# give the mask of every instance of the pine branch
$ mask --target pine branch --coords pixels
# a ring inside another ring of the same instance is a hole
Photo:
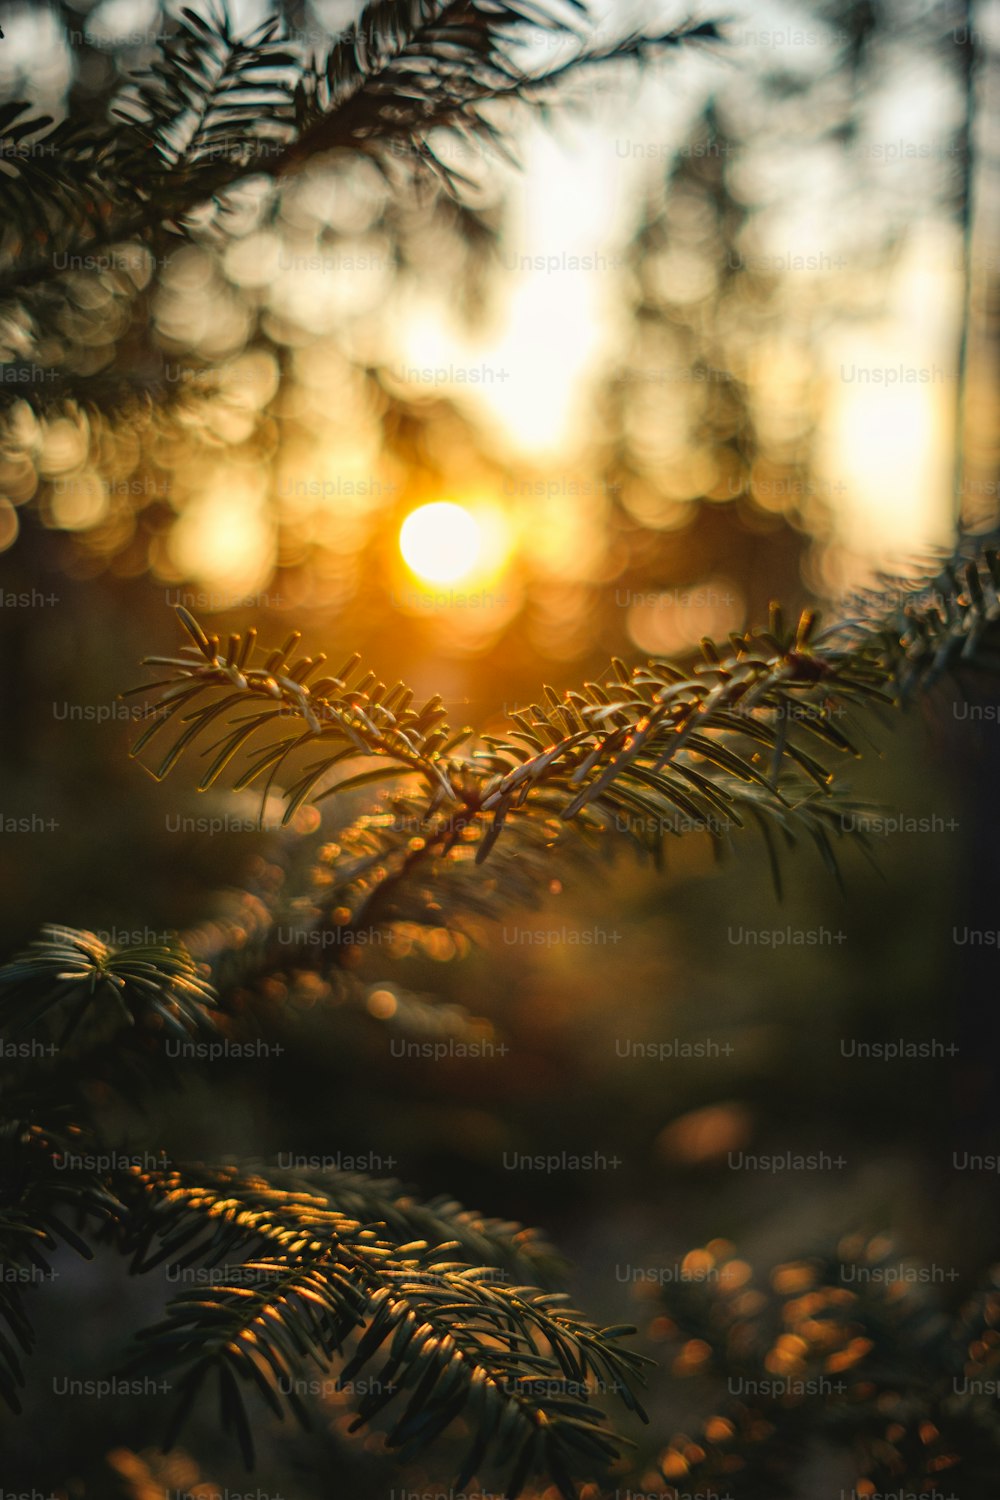
[[[74,1161],[74,1150],[81,1144],[80,1132],[45,1129],[10,1116],[12,1101],[5,1091],[2,1102],[6,1119],[0,1122],[0,1316],[0,1396],[15,1414],[21,1411],[17,1390],[26,1383],[22,1360],[33,1351],[34,1338],[26,1304],[26,1293],[52,1277],[49,1256],[63,1243],[88,1260],[93,1256],[90,1246],[78,1231],[82,1222],[90,1217],[100,1223],[113,1222],[121,1211],[121,1204],[109,1190],[104,1177],[85,1160]],[[78,1220],[75,1228],[64,1222],[67,1209]]]
[[[533,907],[552,878],[552,854],[557,850],[578,864],[590,863],[601,848],[602,825],[592,817],[581,818],[571,831],[551,816],[536,816],[537,808],[511,822],[505,842],[493,853],[488,872],[478,872],[479,854],[490,834],[491,820],[477,812],[429,813],[421,798],[403,794],[389,797],[375,812],[363,814],[319,851],[311,899],[320,926],[356,932],[389,923],[412,923],[451,926],[456,911],[496,920],[513,907]]]
[[[32,1031],[51,1040],[62,1053],[84,1023],[85,1047],[105,1046],[122,1027],[168,1032],[184,1040],[191,1034],[214,1026],[215,995],[182,945],[176,943],[112,947],[91,933],[49,924],[24,952],[0,969],[0,1035],[16,1038]]]
[[[625,1328],[599,1330],[566,1305],[566,1297],[497,1280],[495,1269],[454,1259],[456,1249],[497,1248],[508,1237],[497,1225],[471,1225],[447,1204],[443,1218],[461,1237],[438,1245],[422,1239],[401,1244],[383,1232],[392,1226],[365,1223],[337,1209],[337,1183],[328,1179],[324,1194],[279,1190],[260,1178],[241,1178],[234,1170],[200,1174],[144,1174],[147,1214],[135,1213],[130,1231],[136,1270],[168,1258],[184,1268],[201,1259],[226,1269],[225,1280],[171,1303],[166,1320],[147,1332],[147,1351],[134,1362],[143,1369],[182,1369],[180,1404],[167,1442],[172,1442],[206,1377],[216,1372],[225,1425],[235,1431],[248,1467],[255,1451],[242,1388],[252,1385],[278,1418],[288,1408],[305,1424],[309,1415],[296,1390],[310,1364],[328,1372],[354,1337],[353,1353],[339,1371],[340,1384],[350,1390],[354,1377],[380,1357],[378,1377],[357,1405],[357,1427],[396,1403],[388,1441],[407,1460],[464,1414],[476,1434],[456,1487],[463,1488],[485,1462],[500,1460],[511,1471],[506,1492],[514,1498],[530,1477],[548,1475],[568,1500],[575,1496],[574,1477],[589,1475],[617,1456],[618,1446],[589,1402],[589,1381],[617,1392],[629,1408],[642,1414],[631,1388],[645,1361],[617,1344]],[[409,1230],[414,1211],[400,1200],[384,1205],[400,1230]],[[350,1183],[345,1201],[370,1207],[372,1191]],[[441,1214],[427,1207],[422,1227],[434,1224]],[[247,1255],[236,1268],[232,1255]]]
[[[481,748],[466,748],[472,730],[451,731],[438,698],[414,715],[402,683],[389,692],[369,674],[349,688],[355,657],[334,677],[307,684],[320,661],[307,657],[286,668],[299,634],[254,667],[255,640],[233,636],[224,656],[186,611],[179,612],[193,643],[185,656],[148,659],[173,674],[159,683],[159,713],[136,747],[135,754],[174,720],[182,727],[155,773],[164,777],[217,720],[266,695],[276,707],[243,717],[204,753],[215,752],[199,786],[210,787],[254,737],[265,738],[273,718],[290,717],[299,731],[265,747],[235,783],[241,789],[268,772],[265,797],[282,768],[303,750],[329,744],[333,752],[311,762],[286,791],[286,823],[306,798],[316,800],[407,772],[416,772],[427,788],[424,801],[398,801],[390,816],[357,825],[357,843],[371,842],[346,869],[344,883],[364,882],[368,869],[391,861],[417,863],[473,845],[480,864],[520,813],[574,823],[588,809],[597,827],[653,826],[658,846],[665,831],[726,833],[746,822],[772,820],[788,834],[799,824],[821,843],[826,840],[839,786],[826,761],[860,754],[843,718],[932,682],[945,667],[967,662],[995,671],[1000,658],[994,649],[1000,567],[988,539],[966,540],[940,573],[893,588],[906,604],[854,617],[818,636],[818,614],[808,610],[790,631],[774,606],[769,628],[732,635],[728,647],[703,642],[703,662],[692,671],[657,660],[630,669],[617,660],[607,679],[561,695],[546,687],[544,701],[514,713],[508,736],[484,735]],[[354,756],[376,761],[373,767],[319,788],[329,773]],[[188,706],[199,693],[224,686],[231,690],[193,710]]]
[[[375,0],[321,62],[311,59],[282,39],[280,16],[271,17],[243,36],[236,33],[224,7],[213,3],[203,15],[187,7],[154,65],[132,81],[105,124],[64,122],[50,130],[48,117],[23,118],[30,107],[17,102],[0,111],[0,163],[7,163],[0,202],[12,227],[0,249],[9,266],[0,274],[0,297],[21,291],[56,276],[52,250],[63,248],[75,257],[150,234],[161,226],[185,234],[199,206],[218,202],[227,189],[254,175],[279,179],[317,154],[343,148],[375,153],[396,141],[420,142],[432,129],[449,128],[502,141],[479,107],[489,99],[538,92],[546,78],[521,73],[510,49],[526,32],[573,32],[542,0]],[[618,48],[579,52],[578,66],[643,55],[632,37]],[[414,164],[434,163],[430,149],[413,152]],[[574,68],[572,61],[552,73],[553,84]],[[24,257],[29,238],[45,249]],[[686,35],[682,29],[659,40],[677,43]],[[584,15],[582,0],[567,0],[568,7]]]
[[[848,600],[846,620],[821,633],[818,614],[809,610],[788,630],[776,605],[767,629],[734,634],[726,646],[703,642],[703,661],[692,670],[656,660],[631,668],[617,660],[605,680],[560,694],[547,687],[541,701],[511,715],[512,729],[505,737],[451,729],[437,697],[415,714],[402,683],[389,692],[351,658],[335,677],[309,682],[323,658],[287,662],[300,637],[295,632],[278,651],[261,654],[253,636],[231,638],[224,654],[185,610],[179,613],[192,642],[183,656],[148,659],[171,673],[156,684],[160,710],[133,753],[171,725],[180,726],[155,773],[164,776],[220,723],[225,732],[201,751],[210,761],[199,785],[212,787],[254,741],[262,741],[234,782],[239,790],[266,776],[261,812],[278,775],[289,770],[284,823],[307,801],[394,780],[399,788],[323,847],[315,870],[258,923],[251,949],[240,930],[238,954],[219,929],[204,956],[228,980],[287,963],[274,934],[282,915],[299,929],[342,933],[396,921],[451,925],[461,913],[496,917],[508,903],[534,904],[547,885],[553,848],[588,859],[623,838],[660,858],[668,837],[706,831],[719,846],[749,825],[761,832],[780,894],[780,850],[807,838],[839,879],[835,844],[846,836],[866,850],[865,832],[835,767],[860,754],[851,719],[932,688],[946,670],[997,671],[1000,569],[993,536],[961,538],[954,555],[913,580],[894,579]],[[295,730],[274,741],[272,722],[287,719]],[[275,705],[256,714],[240,711],[264,696]],[[325,752],[296,767],[297,758]],[[312,957],[329,960],[325,946]]]
[[[8,1111],[13,1097],[43,1111],[71,1102],[77,1119],[88,1115],[87,1086],[96,1085],[139,1107],[155,1087],[179,1084],[178,1069],[161,1046],[165,1034],[206,1039],[209,1049],[246,1044],[254,1028],[246,1008],[239,1019],[218,1005],[216,991],[261,980],[287,951],[275,938],[283,927],[294,922],[296,939],[312,938],[292,980],[300,979],[299,970],[322,968],[336,1004],[372,1015],[372,995],[391,996],[392,1016],[380,1012],[380,1022],[411,1036],[480,1045],[495,1029],[463,1006],[410,992],[397,982],[363,980],[347,967],[333,968],[323,939],[318,908],[311,913],[316,931],[305,926],[301,897],[271,912],[259,901],[253,904],[260,924],[256,942],[247,939],[248,896],[244,891],[238,904],[243,923],[209,922],[168,946],[108,948],[90,933],[50,926],[20,957],[0,969],[0,1036],[14,1065],[0,1066],[0,1078],[6,1079]],[[212,1059],[212,1050],[193,1054]],[[67,976],[67,963],[78,969]]]
[[[73,1125],[54,1130],[14,1120],[0,1129],[0,1250],[7,1270],[0,1293],[0,1392],[16,1410],[24,1356],[33,1346],[21,1287],[10,1272],[24,1267],[24,1280],[45,1278],[50,1251],[63,1241],[89,1258],[91,1244],[58,1213],[59,1203],[71,1206],[80,1222],[94,1217],[131,1257],[133,1273],[168,1263],[186,1272],[200,1265],[198,1293],[171,1302],[165,1321],[149,1331],[133,1367],[184,1371],[169,1447],[207,1375],[218,1376],[224,1426],[235,1431],[248,1466],[255,1452],[243,1390],[251,1385],[279,1418],[287,1409],[308,1425],[309,1411],[301,1396],[310,1367],[336,1374],[339,1387],[352,1393],[354,1377],[377,1360],[378,1377],[364,1381],[355,1428],[392,1407],[388,1443],[408,1459],[463,1415],[474,1433],[463,1484],[486,1462],[509,1468],[511,1497],[531,1478],[549,1476],[567,1497],[575,1496],[575,1479],[588,1477],[616,1457],[621,1446],[591,1402],[593,1387],[619,1395],[628,1409],[643,1415],[632,1389],[647,1361],[619,1344],[627,1328],[599,1329],[569,1306],[566,1294],[544,1290],[562,1263],[534,1231],[469,1212],[448,1198],[421,1204],[396,1184],[338,1171],[281,1171],[256,1176],[251,1168],[154,1168],[107,1150],[96,1134]]]
[[[566,1273],[566,1262],[538,1232],[516,1223],[489,1218],[465,1209],[452,1199],[440,1197],[421,1204],[396,1181],[376,1181],[361,1174],[330,1170],[294,1172],[262,1167],[274,1185],[321,1196],[343,1214],[364,1223],[381,1225],[402,1245],[418,1238],[430,1244],[457,1245],[470,1265],[497,1267],[513,1277],[549,1288]]]
[[[54,125],[51,116],[35,114],[29,102],[17,101],[0,106],[0,200],[6,221],[0,231],[0,255],[11,264],[0,277],[0,295],[57,274],[51,254],[45,259],[29,257],[27,264],[17,268],[28,243],[56,245],[64,224],[107,220],[113,211],[112,142],[107,132],[91,122],[64,121]]]
[[[525,807],[570,821],[595,801],[606,820],[625,813],[659,819],[680,814],[694,827],[711,827],[720,813],[739,827],[741,805],[779,817],[794,807],[778,778],[790,770],[804,804],[811,788],[828,793],[832,777],[799,742],[801,734],[786,727],[792,717],[829,748],[858,752],[831,720],[837,699],[854,706],[868,697],[889,701],[869,652],[824,656],[761,634],[734,640],[734,651],[723,657],[706,643],[707,667],[697,676],[654,661],[631,672],[620,662],[606,681],[560,696],[546,688],[546,703],[512,715],[515,727],[508,739],[484,735],[485,748],[457,754],[473,731],[451,731],[438,697],[414,714],[402,683],[389,691],[369,673],[352,689],[348,685],[358,661],[353,657],[335,677],[306,682],[324,659],[305,657],[286,670],[285,662],[300,638],[297,631],[259,667],[251,666],[255,635],[231,636],[225,657],[184,609],[177,610],[194,643],[185,657],[148,657],[145,664],[170,668],[173,675],[151,686],[162,691],[156,716],[133,749],[136,756],[175,718],[183,727],[153,774],[162,779],[222,715],[230,714],[229,732],[203,753],[216,752],[198,787],[210,788],[253,737],[263,738],[275,719],[298,720],[299,731],[267,746],[235,782],[240,791],[268,772],[261,812],[277,774],[303,749],[329,744],[334,752],[312,762],[286,792],[285,824],[303,803],[412,771],[428,783],[429,795],[419,822],[433,828],[433,841],[447,853],[480,821],[490,825],[477,850],[477,861],[487,858],[511,814]],[[317,790],[329,771],[355,756],[375,758],[376,766]],[[231,712],[263,696],[274,700],[276,707],[233,721]],[[227,685],[232,691],[184,713],[199,693]],[[758,748],[742,749],[747,740],[772,752],[766,762]],[[809,615],[799,630],[811,630],[816,618]],[[425,835],[411,820],[410,834]]]
[[[663,797],[676,800],[678,789],[662,772],[690,770],[691,752],[714,768],[713,785],[734,793],[725,773],[751,782],[757,794],[777,790],[782,763],[826,793],[834,778],[806,747],[810,737],[828,752],[858,754],[855,744],[832,720],[842,712],[907,696],[963,664],[994,673],[1000,666],[996,625],[1000,617],[1000,564],[994,545],[1000,537],[961,537],[955,554],[931,573],[911,581],[883,579],[884,587],[860,596],[863,611],[817,638],[818,614],[807,610],[793,632],[784,630],[780,609],[773,607],[770,628],[732,636],[729,651],[705,641],[698,678],[658,661],[630,671],[616,662],[618,686],[605,684],[606,708],[592,689],[587,700],[550,694],[548,710],[534,708],[531,723],[518,716],[520,740],[535,750],[491,789],[481,805],[498,816],[540,783],[560,784],[573,795],[561,816],[571,818],[623,780],[652,781]],[[762,751],[734,761],[719,743],[719,734],[757,741]],[[591,727],[601,718],[609,727],[595,745]],[[696,785],[702,797],[710,795],[703,768]],[[511,756],[517,749],[507,741],[502,748]]]
[[[91,1119],[94,1097],[112,1095],[140,1109],[154,1090],[179,1083],[177,1066],[163,1045],[165,1038],[219,1037],[229,1019],[219,1009],[214,989],[205,978],[207,966],[197,963],[181,942],[112,948],[93,933],[48,925],[23,953],[0,969],[0,1039],[3,1045],[0,1079],[5,1113],[51,1122],[57,1111],[83,1123]]]
[[[200,164],[255,161],[256,155],[270,143],[286,141],[294,118],[288,72],[300,66],[300,58],[280,40],[281,19],[276,14],[243,36],[235,34],[225,6],[212,4],[204,17],[189,8],[184,11],[177,34],[164,43],[158,64],[140,73],[113,112],[132,129],[128,155],[117,159],[131,181],[145,182],[152,162],[178,186]]]
[[[478,938],[477,927],[468,927],[466,918],[494,921],[513,908],[537,907],[540,896],[551,888],[553,859],[557,852],[577,870],[596,868],[598,856],[612,852],[604,829],[587,813],[570,825],[518,815],[484,872],[475,865],[476,848],[490,826],[484,822],[469,824],[461,835],[447,816],[427,818],[425,798],[391,794],[319,847],[298,838],[277,851],[288,865],[279,881],[253,882],[249,891],[222,893],[217,913],[183,935],[183,944],[198,959],[223,999],[238,991],[244,1003],[264,980],[280,977],[293,991],[304,974],[321,974],[334,1005],[368,1010],[371,994],[388,986],[353,971],[360,954],[377,949],[390,958],[446,927],[460,950]],[[482,1038],[485,1023],[462,1008],[415,996],[393,979],[387,983],[395,1001],[392,1021],[404,1031]]]
[[[450,737],[440,726],[446,712],[438,697],[431,698],[418,712],[411,709],[412,692],[400,681],[390,691],[369,672],[349,686],[361,660],[356,653],[333,675],[308,684],[308,679],[326,662],[325,654],[287,662],[302,636],[293,631],[283,648],[267,653],[262,667],[251,665],[256,648],[256,631],[230,637],[225,655],[220,655],[218,637],[207,637],[187,610],[178,605],[179,616],[194,643],[187,657],[147,657],[147,665],[172,669],[172,676],[155,685],[167,688],[160,700],[161,712],[142,735],[131,753],[137,757],[161,730],[206,689],[226,686],[231,692],[183,715],[184,729],[153,774],[162,780],[188,747],[223,713],[261,698],[274,705],[228,725],[230,732],[211,747],[217,752],[200,782],[199,791],[209,789],[253,736],[285,719],[306,726],[268,748],[236,782],[239,790],[266,775],[261,817],[271,785],[286,763],[304,747],[336,747],[306,769],[300,780],[286,792],[288,804],[283,820],[286,824],[308,797],[331,768],[356,755],[380,757],[380,764],[365,779],[380,779],[402,769],[418,772],[432,784],[435,796],[454,797],[436,753]],[[337,783],[342,790],[362,783],[358,776]],[[147,692],[149,687],[138,687],[128,694]]]
[[[843,621],[830,635],[846,650],[868,649],[890,672],[900,696],[906,700],[922,689],[932,688],[945,674],[967,671],[992,674],[1000,670],[1000,532],[962,534],[952,555],[928,566],[923,575],[906,580],[883,573],[872,588],[856,592],[846,602]]]
[[[662,863],[661,840],[700,828],[722,842],[731,835],[722,819],[710,824],[658,822],[652,831],[638,819],[626,829],[610,827],[588,808],[570,822],[538,814],[534,803],[511,815],[485,867],[476,858],[493,825],[487,814],[474,820],[426,817],[422,799],[401,794],[386,797],[375,812],[364,813],[317,850],[278,890],[227,895],[228,910],[184,934],[184,943],[206,967],[219,994],[252,993],[262,982],[279,977],[293,990],[303,973],[320,974],[337,1002],[367,1008],[370,993],[385,986],[361,980],[351,971],[361,947],[379,942],[391,955],[397,942],[411,945],[425,929],[433,939],[443,928],[460,947],[483,941],[482,924],[498,922],[509,911],[536,908],[553,887],[553,867],[602,880],[607,861],[625,844],[650,851]],[[835,878],[840,876],[832,845],[846,836],[841,821],[856,804],[816,798],[786,813],[786,823],[775,830],[771,817],[752,814],[770,852],[776,889],[782,892],[778,840],[790,850],[805,836],[815,844]],[[412,998],[394,981],[390,984],[404,1029],[436,1030],[451,1024],[450,1009],[431,1004],[414,1016]],[[462,1034],[475,1020],[454,1019]],[[860,831],[853,841],[867,846]]]

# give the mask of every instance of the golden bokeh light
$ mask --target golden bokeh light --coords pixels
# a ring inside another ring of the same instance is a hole
[[[669,656],[692,649],[703,637],[720,638],[739,627],[745,617],[746,605],[742,592],[726,578],[711,578],[685,588],[641,592],[634,595],[628,590],[617,590],[616,599],[629,602],[627,625],[629,636],[639,649],[653,656]]]
[[[0,495],[0,552],[7,550],[17,538],[19,530],[19,522],[17,513],[12,503],[6,496]]]
[[[400,551],[409,569],[417,576],[432,583],[453,583],[472,574],[483,559],[484,537],[479,521],[469,510],[453,502],[433,502],[419,507],[408,515],[402,525],[399,538]]]
[[[190,492],[185,509],[169,535],[168,556],[176,575],[192,580],[208,591],[197,596],[202,608],[224,608],[248,601],[255,591],[263,588],[272,574],[274,563],[273,521],[268,512],[259,483],[234,475],[227,484],[220,484],[217,489],[205,488]]]

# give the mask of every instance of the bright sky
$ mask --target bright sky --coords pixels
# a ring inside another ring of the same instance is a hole
[[[509,181],[510,206],[495,318],[473,337],[437,298],[415,299],[393,332],[395,357],[407,365],[480,368],[479,385],[464,388],[517,449],[539,461],[567,450],[585,429],[587,393],[614,351],[622,329],[614,264],[631,231],[638,188],[650,172],[664,170],[649,155],[677,144],[708,93],[738,70],[775,56],[794,70],[823,60],[828,40],[820,23],[781,6],[738,0],[725,6],[731,39],[728,55],[688,48],[653,66],[640,83],[628,68],[615,67],[586,90],[586,111],[558,112],[554,126],[540,125],[526,111],[518,137],[523,173],[496,167]],[[877,314],[833,327],[826,348],[827,411],[818,443],[825,477],[839,498],[846,545],[862,555],[880,556],[891,538],[905,546],[945,536],[949,523],[950,444],[959,284],[956,241],[947,226],[931,224],[904,241],[887,300]],[[825,170],[804,169],[792,145],[756,166],[752,189],[767,196],[795,181],[789,210],[774,218],[774,253],[832,253],[845,234],[849,266],[859,222],[840,206],[859,170],[867,171],[885,212],[905,223],[912,218],[914,174],[940,165],[878,159],[889,145],[911,141],[934,153],[955,106],[939,74],[916,56],[911,67],[887,82],[872,109],[876,139],[862,143],[865,165],[831,158]],[[67,62],[47,10],[15,6],[9,9],[0,69],[29,76],[35,96],[62,94]],[[100,0],[87,16],[87,28],[114,38],[151,23],[153,0]],[[601,0],[593,7],[602,27],[625,31],[630,14],[649,23],[651,6]],[[316,8],[331,25],[343,24],[355,7],[346,0],[328,0]],[[263,0],[240,0],[239,15],[247,21],[266,8]],[[682,12],[658,8],[665,25],[677,24]]]
[[[471,338],[434,303],[415,308],[405,335],[407,363],[492,367],[496,376],[474,393],[514,445],[538,460],[559,453],[578,434],[588,389],[614,348],[620,330],[613,265],[632,228],[637,190],[654,164],[647,157],[682,141],[685,127],[714,85],[764,47],[804,66],[823,53],[823,28],[788,11],[740,4],[726,6],[736,40],[735,63],[714,61],[702,51],[660,62],[639,88],[620,72],[585,116],[561,118],[556,128],[529,123],[518,138],[524,173],[511,178],[509,224],[497,318],[487,333]],[[905,550],[949,535],[956,329],[961,291],[957,238],[948,225],[933,223],[911,232],[901,248],[885,306],[875,319],[846,322],[832,332],[826,350],[827,413],[818,443],[824,481],[841,511],[845,545],[863,558],[883,559],[890,542]],[[882,208],[905,224],[912,218],[914,173],[934,169],[954,101],[936,74],[916,65],[876,102],[875,136],[858,147]],[[845,256],[845,274],[867,278],[857,259],[858,225],[838,210],[859,164],[831,158],[826,171],[796,160],[791,143],[781,162],[762,166],[774,180],[753,185],[779,188],[789,172],[802,174],[788,213],[775,220],[773,254]],[[901,160],[910,142],[930,162]]]

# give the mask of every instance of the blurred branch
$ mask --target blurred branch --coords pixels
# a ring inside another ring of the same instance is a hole
[[[521,0],[375,0],[321,61],[303,55],[283,38],[281,17],[273,16],[242,36],[234,31],[226,9],[213,3],[203,15],[185,8],[176,33],[160,45],[157,62],[133,80],[104,122],[66,120],[56,125],[21,101],[0,108],[0,205],[6,213],[0,295],[13,295],[58,275],[55,250],[75,259],[163,228],[185,234],[199,205],[216,203],[229,187],[250,177],[280,178],[322,153],[349,148],[375,156],[393,141],[414,145],[413,162],[442,168],[422,139],[439,127],[501,140],[498,130],[480,111],[483,103],[504,97],[535,97],[576,69],[620,57],[642,59],[659,47],[715,34],[705,24],[651,38],[630,37],[607,49],[581,49],[574,59],[540,75],[522,72],[512,49],[532,30],[574,34],[573,28],[544,3]],[[567,0],[567,10],[586,16],[582,0]]]
[[[74,1148],[80,1144],[81,1132],[72,1127],[62,1130],[45,1129],[16,1116],[9,1090],[5,1089],[0,1127],[0,1267],[0,1397],[15,1414],[21,1410],[17,1389],[25,1384],[23,1357],[32,1354],[34,1339],[25,1294],[53,1276],[48,1258],[64,1243],[88,1260],[93,1255],[84,1221],[91,1218],[101,1224],[115,1220],[122,1206],[106,1181],[87,1159],[75,1160]],[[76,1229],[65,1223],[65,1214],[76,1216]]]
[[[957,1312],[944,1305],[935,1268],[900,1260],[889,1237],[852,1234],[832,1250],[775,1265],[760,1285],[751,1280],[751,1267],[722,1241],[690,1254],[702,1280],[663,1288],[661,1320],[680,1347],[673,1370],[711,1383],[719,1402],[694,1441],[677,1435],[656,1461],[669,1486],[665,1494],[714,1495],[727,1488],[738,1471],[740,1500],[759,1500],[800,1491],[804,1454],[822,1445],[832,1466],[843,1454],[845,1487],[855,1494],[934,1493],[958,1483],[961,1494],[987,1495],[1000,1483],[1000,1426],[994,1402],[976,1391],[995,1389],[997,1350],[992,1328],[997,1307],[996,1267],[990,1267]]]

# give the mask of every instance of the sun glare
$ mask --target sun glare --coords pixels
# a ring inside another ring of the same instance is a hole
[[[401,528],[399,542],[403,559],[414,574],[433,583],[449,583],[465,577],[475,569],[482,559],[484,538],[479,522],[468,510],[452,502],[436,502],[422,505],[407,516]]]

